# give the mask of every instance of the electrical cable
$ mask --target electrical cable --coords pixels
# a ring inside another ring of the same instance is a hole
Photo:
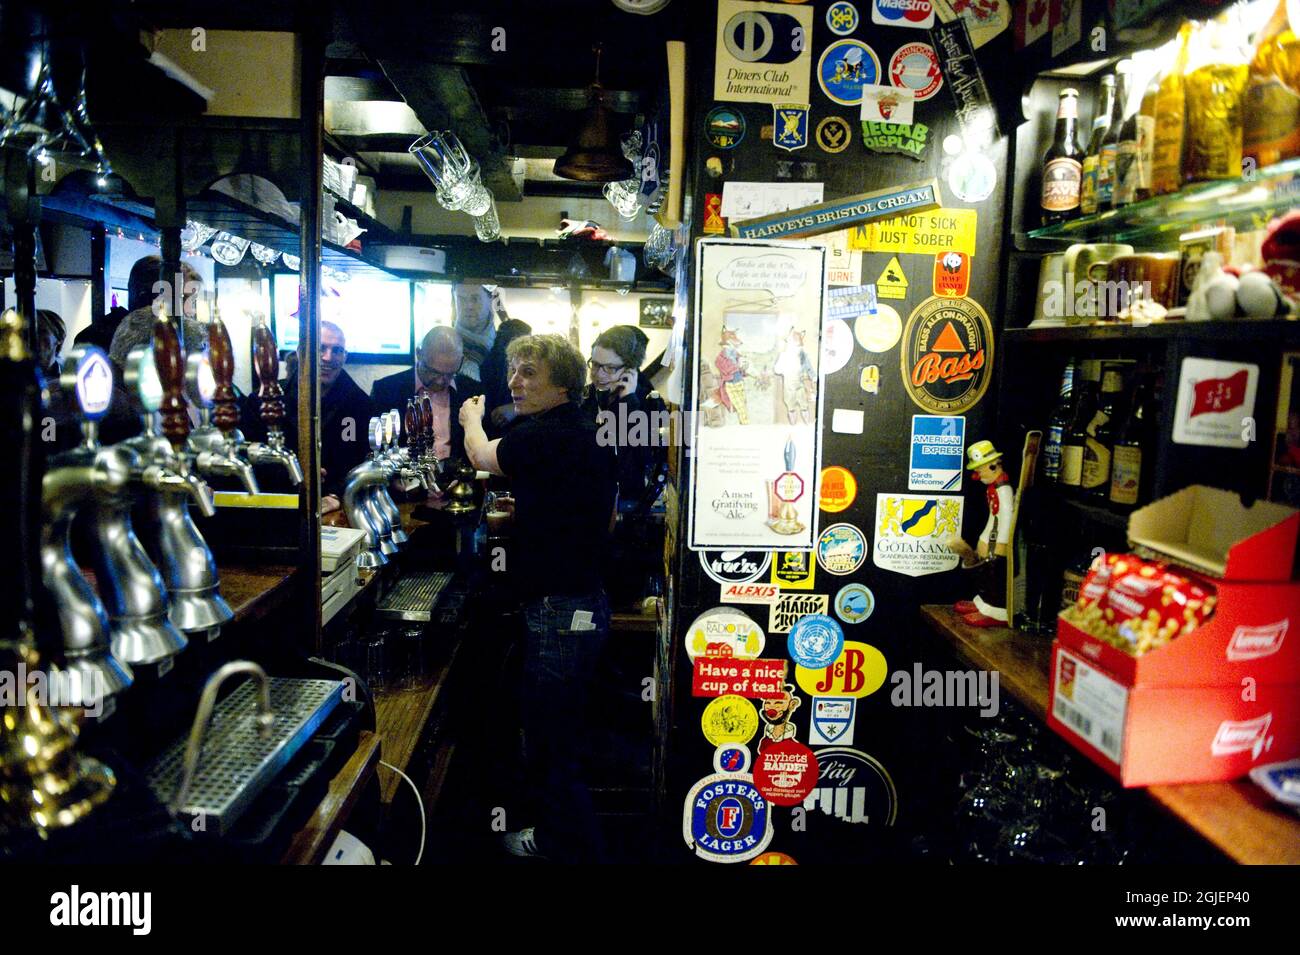
[[[426,840],[426,821],[425,810],[422,797],[418,788],[408,775],[395,766],[380,759],[379,765],[388,768],[396,773],[409,784],[415,794],[420,814],[421,828],[420,847],[413,865],[419,865],[422,859]]]

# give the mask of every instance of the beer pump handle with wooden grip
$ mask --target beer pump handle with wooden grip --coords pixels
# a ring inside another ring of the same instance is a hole
[[[231,433],[238,425],[240,417],[235,392],[232,385],[235,369],[232,341],[221,317],[213,316],[208,327],[209,358],[216,387],[213,394],[213,407],[212,422],[225,436],[230,437]]]
[[[163,395],[159,410],[162,418],[162,432],[177,452],[183,447],[190,430],[190,423],[184,395],[185,368],[181,345],[176,329],[167,319],[164,311],[155,322],[153,329],[153,346],[154,360]]]
[[[280,423],[285,415],[282,389],[278,382],[279,362],[275,340],[266,324],[258,324],[253,329],[254,365],[259,380],[258,395],[261,402],[261,417],[269,432],[280,430]]]
[[[428,392],[420,395],[422,424],[427,446],[431,449],[436,446],[436,435],[434,429],[434,419],[432,399]]]
[[[422,434],[419,430],[415,398],[407,399],[404,417],[404,423],[408,447],[414,456],[418,457],[422,441]]]

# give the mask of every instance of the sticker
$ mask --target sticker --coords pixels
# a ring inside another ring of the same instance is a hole
[[[821,359],[819,371],[822,376],[833,374],[843,368],[848,362],[853,350],[854,340],[853,334],[846,322],[838,319],[830,319],[823,325],[821,347]]]
[[[811,669],[823,669],[836,661],[843,649],[844,637],[842,629],[837,621],[825,614],[811,614],[799,619],[791,629],[787,643],[789,655],[796,664]]]
[[[793,503],[801,499],[805,491],[803,477],[793,471],[787,471],[778,476],[773,483],[773,492],[778,499],[787,503]]]
[[[730,743],[747,743],[757,734],[759,723],[758,713],[753,703],[744,697],[733,695],[717,697],[706,705],[702,717],[702,730],[705,737],[715,747]]]
[[[830,466],[823,469],[820,476],[818,503],[821,510],[832,513],[836,513],[847,509],[854,501],[857,491],[856,479],[849,470],[840,466]]]
[[[843,319],[852,319],[864,313],[875,312],[877,299],[875,286],[871,284],[837,288],[828,292],[826,314],[828,318]]]
[[[904,386],[914,402],[928,412],[944,414],[958,414],[966,411],[979,402],[988,386],[993,366],[993,342],[990,321],[982,307],[970,298],[944,298],[935,296],[928,299],[916,308],[908,320],[904,333],[900,364]]]
[[[839,523],[826,528],[821,534],[818,542],[817,553],[818,562],[825,571],[837,575],[845,575],[853,573],[864,563],[867,555],[867,545],[865,537],[859,528],[849,523]]]
[[[935,258],[933,287],[935,296],[946,297],[964,297],[968,291],[970,274],[970,258],[962,252],[950,251],[937,254]]]
[[[852,128],[848,120],[832,115],[824,118],[816,127],[815,136],[818,146],[825,152],[835,154],[844,151],[851,141],[851,134]]]
[[[706,121],[706,139],[715,149],[732,149],[743,140],[746,132],[746,120],[739,111],[728,107],[716,107],[707,114]]]
[[[774,604],[779,593],[779,589],[776,585],[763,583],[746,583],[742,584],[727,584],[722,586],[720,596],[720,603],[730,603],[768,605]]]
[[[767,552],[735,550],[703,550],[698,553],[700,563],[705,573],[713,580],[723,585],[754,582],[764,575],[771,563],[771,554]]]
[[[832,745],[837,744],[848,745],[853,743],[856,700],[851,697],[824,696],[826,697],[813,697],[809,739],[813,745]]]
[[[1049,720],[1074,733],[1117,765],[1122,759],[1129,694],[1127,688],[1083,659],[1062,649],[1057,652],[1057,668]]]
[[[1009,0],[932,0],[936,15],[941,22],[950,23],[960,18],[964,20],[974,48],[978,49],[1004,31],[1011,23]]]
[[[770,806],[749,775],[716,774],[703,778],[691,788],[685,798],[683,818],[683,839],[697,856],[710,862],[733,863],[748,861],[761,854],[770,842],[773,834]]]
[[[870,365],[864,367],[861,372],[860,379],[860,387],[864,392],[875,395],[879,393],[880,375],[880,371],[878,365]]]
[[[928,149],[930,128],[924,124],[917,123],[911,124],[868,121],[863,121],[861,125],[863,144],[866,149],[878,153],[903,155],[918,161],[923,160]]]
[[[777,551],[772,565],[771,582],[783,590],[812,590],[815,582],[815,562],[811,551]]]
[[[596,630],[596,628],[592,621],[593,615],[591,611],[579,610],[574,610],[568,630],[576,632]]]
[[[975,254],[977,210],[943,208],[912,213],[856,227],[849,233],[849,246],[867,251],[930,255],[950,250],[962,252],[970,256]],[[878,295],[884,296],[877,280]]]
[[[748,772],[752,763],[751,753],[748,747],[741,743],[725,743],[718,746],[715,751],[713,763],[715,769],[718,773],[739,774]]]
[[[950,189],[957,198],[964,202],[971,203],[982,202],[992,194],[996,185],[996,168],[991,160],[980,151],[967,151],[958,156],[949,167],[947,181]]]
[[[862,751],[845,746],[818,749],[815,754],[819,762],[819,784],[802,804],[807,811],[818,809],[826,815],[846,823],[882,826],[893,826],[897,812],[897,792],[893,781],[883,764]]]
[[[807,668],[795,665],[795,679],[800,689],[812,696],[828,695],[844,697],[861,698],[876,692],[884,683],[887,675],[887,662],[880,650],[864,642],[847,640],[842,651],[833,663],[823,668]]]
[[[855,286],[859,285],[859,278],[861,271],[861,252],[844,248],[833,248],[828,248],[827,281],[828,286],[832,287]],[[847,243],[847,236],[844,241]]]
[[[908,490],[945,491],[959,490],[964,467],[964,446],[965,418],[960,416],[912,415],[911,448],[908,483]]]
[[[824,594],[809,594],[789,593],[784,591],[778,595],[777,602],[769,609],[769,631],[773,633],[788,633],[793,625],[801,618],[809,614],[826,613],[829,603],[829,596]]]
[[[907,186],[877,191],[769,214],[737,224],[734,220],[730,228],[733,236],[744,238],[774,239],[831,232],[854,225],[879,219],[894,218],[906,211],[928,209],[941,205],[938,180],[930,179]],[[727,191],[724,187],[724,206]]]
[[[808,143],[809,117],[809,104],[773,104],[773,119],[774,127],[773,144],[779,148],[791,152],[806,147]]]
[[[944,79],[956,108],[957,116],[966,145],[971,148],[979,149],[992,144],[1000,135],[995,110],[980,70],[964,19],[950,23],[942,24],[931,31],[930,38],[940,59]]]
[[[762,103],[810,102],[811,43],[814,15],[812,9],[798,8],[775,10],[770,4],[746,2],[742,0],[719,0],[718,8],[713,95],[714,101]]]
[[[863,410],[847,409],[833,409],[831,429],[835,433],[860,435],[864,433],[865,427],[865,416]]]
[[[111,404],[113,393],[113,372],[108,358],[101,349],[88,347],[76,368],[75,375],[74,391],[82,416],[91,421],[98,421],[106,415]]]
[[[798,865],[795,859],[787,854],[779,852],[765,852],[754,859],[748,864],[753,865]]]
[[[911,124],[913,120],[915,96],[912,90],[899,88],[892,85],[872,85],[863,87],[860,114],[860,120],[896,124]]]
[[[881,25],[928,29],[934,24],[935,15],[931,0],[872,0],[872,22]]]
[[[861,583],[850,583],[841,588],[835,596],[833,605],[836,615],[847,624],[860,624],[870,617],[874,609],[874,596],[871,590]]]
[[[799,806],[815,787],[818,777],[818,762],[812,750],[793,738],[761,747],[755,762],[753,776],[756,787],[772,804],[782,806]]]
[[[838,0],[828,8],[826,15],[826,24],[829,30],[837,36],[847,36],[851,34],[857,29],[860,20],[857,8],[851,3]]]
[[[1014,47],[1017,51],[1035,43],[1048,34],[1054,22],[1052,12],[1059,13],[1059,7],[1053,12],[1052,7],[1058,5],[1040,0],[1033,0],[1016,6],[1014,26]]]
[[[1172,440],[1177,444],[1239,448],[1247,448],[1252,431],[1244,420],[1253,416],[1259,377],[1258,365],[1191,357],[1182,360],[1175,412]]]
[[[889,76],[891,84],[898,88],[912,90],[916,102],[923,102],[935,95],[942,86],[943,76],[936,53],[930,45],[918,42],[906,44],[898,49],[890,59]]]
[[[716,178],[720,178],[728,171],[730,166],[734,165],[734,161],[729,159],[724,165],[724,157],[716,156],[709,156],[706,160],[706,173],[710,176]]]
[[[760,129],[760,140],[769,142],[774,139],[775,127],[773,124],[764,124]],[[789,166],[787,166],[787,173],[785,178],[789,178]]]
[[[902,300],[906,298],[908,287],[908,281],[897,256],[892,256],[876,281],[876,290],[879,298]]]
[[[703,225],[702,230],[704,234],[721,235],[726,234],[726,223],[720,212],[722,201],[722,194],[710,193],[705,196]]]
[[[876,567],[914,577],[943,572],[957,567],[960,559],[946,544],[947,540],[960,536],[964,501],[961,496],[931,496],[880,493],[877,498],[873,561]]]
[[[862,41],[851,39],[841,39],[830,44],[823,52],[818,63],[818,81],[822,90],[832,101],[841,105],[856,107],[861,103],[863,86],[877,83],[881,77],[880,61],[874,51]]]
[[[692,622],[683,641],[689,658],[693,660],[700,656],[716,656],[724,653],[740,659],[754,659],[760,655],[765,645],[765,638],[762,628],[743,612],[735,608],[717,607],[703,613]]]
[[[886,353],[898,344],[902,331],[902,321],[897,311],[888,305],[878,303],[875,315],[864,314],[855,321],[854,328],[855,337],[860,345],[868,351],[876,353]],[[877,287],[878,293],[880,287],[878,282]]]
[[[790,684],[786,684],[770,697],[762,700],[759,712],[764,722],[764,735],[758,747],[759,759],[763,750],[769,742],[778,743],[788,740],[793,740],[797,733],[797,727],[790,719],[803,702],[794,691],[795,687]]]
[[[778,659],[739,660],[724,653],[718,656],[705,655],[695,658],[693,666],[692,695],[698,697],[718,697],[732,694],[749,698],[763,699],[780,692],[785,684],[787,661]]]

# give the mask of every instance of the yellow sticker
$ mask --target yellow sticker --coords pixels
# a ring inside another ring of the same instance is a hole
[[[800,688],[811,696],[835,696],[864,697],[873,693],[884,684],[887,674],[887,663],[883,654],[873,646],[859,641],[846,641],[842,652],[831,666],[821,669],[809,669],[799,665],[795,666],[795,678]]]
[[[779,852],[766,852],[752,859],[749,865],[797,865],[796,860],[787,854]]]
[[[897,299],[901,300],[906,298],[908,286],[907,278],[896,254],[889,261],[876,281],[877,298]]]
[[[816,562],[812,550],[806,551],[784,551],[776,552],[772,564],[770,582],[777,585],[783,590],[812,590],[814,586]]]
[[[714,746],[730,743],[748,743],[757,732],[759,723],[757,710],[751,701],[739,695],[730,694],[715,698],[705,707],[702,717],[702,728],[704,736]]]
[[[930,255],[949,250],[962,252],[970,256],[975,256],[977,210],[938,208],[903,215],[858,226],[850,230],[849,247],[866,251]]]

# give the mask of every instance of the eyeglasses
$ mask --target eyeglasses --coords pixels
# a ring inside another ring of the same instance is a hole
[[[418,369],[419,377],[423,380],[429,380],[450,381],[458,374],[463,366],[464,358],[462,357],[456,368],[448,372],[441,371],[432,367],[421,359],[418,363]]]
[[[623,364],[606,364],[598,363],[593,360],[588,360],[587,365],[590,370],[594,372],[599,372],[608,375],[614,375],[624,370],[627,366]]]

